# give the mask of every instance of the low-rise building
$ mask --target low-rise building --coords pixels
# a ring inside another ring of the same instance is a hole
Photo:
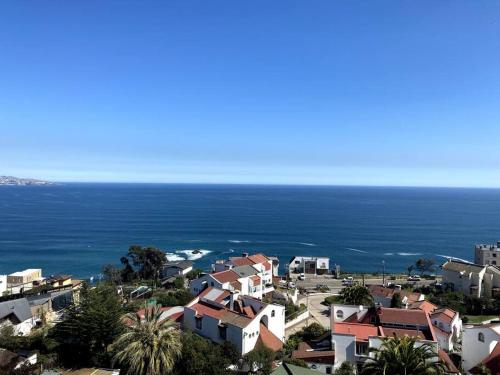
[[[276,351],[281,349],[285,338],[285,306],[264,303],[257,299],[234,292],[217,288],[210,287],[205,290],[184,308],[184,328],[192,331],[217,343],[228,341],[234,344],[242,356],[254,349],[255,345],[259,342]]]
[[[442,266],[443,274],[443,285],[454,291],[459,291],[469,296],[478,297],[493,297],[500,293],[500,268],[492,265],[482,265],[463,262],[456,260],[449,260]]]
[[[43,280],[42,273],[42,269],[25,269],[27,270],[20,271],[7,275],[7,290],[10,294],[14,294],[22,292],[30,289],[34,287],[39,285]]]
[[[224,261],[218,261],[214,266],[215,272],[210,274],[202,274],[196,279],[190,281],[190,289],[192,294],[197,295],[207,288],[211,287],[238,292],[242,295],[246,295],[261,299],[265,295],[272,293],[274,290],[273,284],[272,263],[268,258],[261,254],[252,255],[234,258]]]
[[[492,244],[479,244],[475,245],[475,255],[474,262],[479,265],[500,265],[500,241],[498,241],[496,245]]]
[[[462,345],[462,366],[467,374],[480,374],[479,369],[484,366],[490,370],[492,375],[500,373],[500,321],[496,321],[488,324],[470,325],[466,325],[463,330]]]
[[[0,296],[4,295],[7,291],[7,275],[0,275]]]
[[[447,354],[447,353],[440,349],[435,329],[428,314],[424,310],[418,309],[403,309],[379,307],[366,308],[362,306],[342,305],[331,305],[331,331],[332,349],[335,353],[335,364],[333,368],[337,369],[345,360],[359,368],[373,357],[372,349],[380,348],[385,337],[397,337],[408,336],[417,338],[417,345],[428,344],[432,347],[436,354],[436,359],[444,361],[450,373],[459,373]]]
[[[318,275],[324,274],[328,274],[329,270],[329,257],[300,256],[294,256],[290,261],[288,265],[288,273],[302,273]]]
[[[292,352],[292,359],[304,360],[310,369],[326,374],[332,374],[335,361],[335,352],[331,348],[331,336],[329,332],[316,339],[299,343],[298,349]]]
[[[167,278],[180,276],[184,276],[188,273],[193,270],[193,262],[188,260],[183,260],[181,261],[177,261],[169,262],[165,263],[162,269],[162,278]]]
[[[425,295],[421,293],[417,293],[405,290],[402,290],[400,286],[398,287],[391,288],[380,285],[369,285],[368,289],[372,297],[375,304],[376,305],[384,307],[391,307],[391,302],[395,294],[400,294],[402,304],[405,309],[412,304],[419,301],[423,301],[425,299]]]
[[[30,333],[35,324],[35,320],[33,318],[30,306],[26,298],[21,298],[17,299],[9,300],[0,303],[0,329],[11,326],[15,335],[26,335]]]

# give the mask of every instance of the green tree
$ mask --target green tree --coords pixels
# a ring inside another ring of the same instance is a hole
[[[422,275],[426,272],[433,272],[434,270],[434,260],[433,260],[429,258],[421,258],[416,261],[415,266],[415,267],[421,274]]]
[[[391,299],[391,307],[394,308],[402,308],[402,301],[400,293],[394,293]]]
[[[354,305],[367,305],[372,304],[372,297],[368,289],[364,286],[356,284],[356,285],[347,286],[340,291],[340,295],[344,303]]]
[[[243,363],[251,369],[257,369],[257,374],[265,375],[269,375],[272,370],[272,365],[275,358],[276,354],[273,350],[258,342],[254,349],[245,355],[243,359]]]
[[[133,281],[136,277],[136,274],[133,268],[130,264],[129,259],[126,257],[121,257],[120,260],[124,267],[121,272],[121,278],[123,282],[129,282]]]
[[[314,322],[309,325],[303,328],[301,335],[304,340],[309,340],[318,338],[326,332],[326,329],[318,323]]]
[[[115,284],[119,284],[122,280],[122,274],[123,270],[110,264],[106,265],[102,268],[102,273],[104,276],[105,280]]]
[[[134,265],[134,266],[138,267],[138,272],[139,276],[143,279],[154,279],[158,276],[163,265],[166,261],[166,257],[165,253],[158,249],[153,247],[143,247],[136,245],[131,245],[126,256],[131,259]]]
[[[124,373],[128,375],[162,375],[171,373],[177,358],[181,353],[181,343],[179,330],[174,327],[174,323],[169,320],[161,320],[162,311],[161,306],[145,307],[145,319],[143,320],[136,314],[129,314],[128,317],[132,323],[124,333],[113,343],[113,348],[116,352],[113,357],[113,365],[117,365],[124,370]]]
[[[361,375],[386,375],[390,374],[413,375],[437,375],[444,374],[445,367],[442,362],[438,361],[437,355],[434,351],[432,346],[426,343],[419,346],[416,345],[416,338],[405,336],[401,338],[398,337],[384,338],[380,348],[371,350],[376,354],[374,358],[366,362],[362,369]]]
[[[190,271],[186,274],[186,276],[188,280],[192,280],[198,278],[203,271],[202,269],[197,268]]]
[[[239,358],[239,352],[233,344],[226,342],[222,345],[218,345],[189,331],[182,333],[182,352],[175,366],[174,375],[228,375],[233,373],[227,369],[229,365],[236,364]]]
[[[116,288],[112,286],[102,284],[90,289],[85,283],[80,294],[80,303],[71,305],[68,309],[64,319],[53,328],[48,336],[57,342],[56,349],[59,359],[67,367],[99,366],[110,366],[110,359],[109,346],[123,331],[124,327],[121,319],[123,312]]]
[[[334,372],[334,375],[355,375],[354,367],[351,363],[347,362],[343,362],[339,368]]]
[[[407,267],[408,275],[409,276],[411,276],[411,272],[412,273],[414,269],[414,265],[410,265]]]

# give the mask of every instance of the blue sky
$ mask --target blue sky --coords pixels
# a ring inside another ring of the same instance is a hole
[[[0,2],[0,174],[43,178],[64,181],[196,182],[500,187],[500,2],[488,1],[166,1],[83,1]]]

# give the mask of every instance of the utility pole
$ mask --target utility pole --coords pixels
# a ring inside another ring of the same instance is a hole
[[[385,286],[385,260],[382,260],[383,270],[383,286]]]

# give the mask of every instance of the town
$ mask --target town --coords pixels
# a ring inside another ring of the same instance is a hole
[[[123,267],[104,266],[102,280],[76,280],[69,275],[43,276],[42,269],[28,269],[0,277],[0,374],[86,375],[149,374],[147,367],[156,366],[158,374],[364,374],[399,374],[404,363],[413,363],[423,374],[499,374],[500,367],[500,269],[496,262],[500,256],[500,241],[495,245],[475,245],[473,263],[451,258],[438,267],[431,259],[420,259],[401,274],[364,275],[343,273],[328,257],[295,256],[282,266],[278,258],[259,253],[245,252],[238,256],[217,260],[209,272],[196,268],[193,260],[170,261],[160,249],[132,245],[121,261]]]

